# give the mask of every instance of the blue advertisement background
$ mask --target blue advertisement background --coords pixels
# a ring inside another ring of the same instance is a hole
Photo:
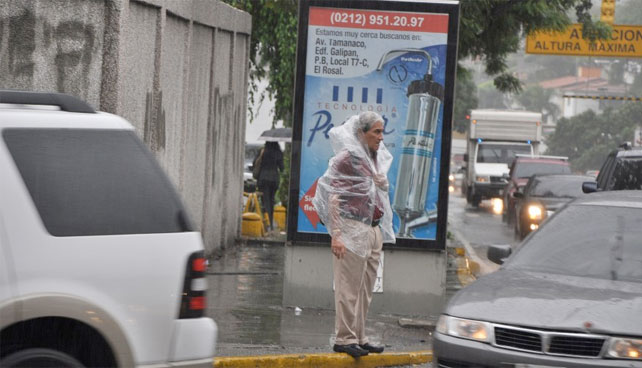
[[[300,201],[312,185],[326,171],[329,158],[333,155],[328,138],[327,133],[331,127],[342,123],[349,117],[364,111],[372,110],[381,114],[385,120],[384,143],[394,157],[392,166],[387,174],[390,184],[390,198],[392,203],[395,192],[403,134],[405,129],[408,100],[406,93],[408,86],[413,80],[422,79],[428,67],[428,61],[423,55],[416,53],[405,53],[387,62],[380,71],[374,70],[367,74],[351,78],[335,78],[306,75],[301,148],[301,157],[299,191]],[[439,193],[438,188],[442,141],[443,103],[440,108],[436,130],[426,204],[427,211],[436,209]],[[445,85],[446,45],[435,45],[423,48],[431,55],[433,61],[432,72],[433,79],[443,86]],[[327,233],[325,226],[317,224],[316,229],[299,206],[298,222],[297,227],[298,232]],[[436,239],[437,224],[434,222],[412,231],[413,237],[419,239]],[[396,234],[399,226],[399,217],[394,213],[394,229]],[[404,79],[400,78],[400,70],[408,71]],[[390,50],[383,50],[383,55]]]

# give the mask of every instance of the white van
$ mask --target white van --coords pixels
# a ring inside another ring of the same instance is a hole
[[[195,231],[175,190],[152,154],[136,135],[132,126],[119,116],[95,111],[84,102],[68,95],[0,90],[0,367],[46,366],[67,367],[119,367],[152,366],[211,367],[215,350],[217,327],[213,320],[205,317],[206,266],[201,235]]]

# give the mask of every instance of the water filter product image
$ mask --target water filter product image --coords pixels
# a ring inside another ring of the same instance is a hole
[[[428,63],[427,70],[423,78],[411,81],[407,88],[408,106],[405,128],[403,135],[394,199],[392,206],[400,221],[399,229],[397,235],[403,237],[413,237],[412,230],[418,227],[426,225],[437,220],[437,212],[436,208],[426,211],[426,204],[433,153],[435,137],[440,109],[444,98],[444,87],[440,84],[433,80],[432,73],[433,60],[427,51],[420,49],[405,48],[392,50],[382,56],[376,71],[381,71],[385,63],[400,54],[409,53],[420,54],[427,58]]]

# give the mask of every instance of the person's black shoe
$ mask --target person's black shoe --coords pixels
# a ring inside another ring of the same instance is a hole
[[[371,353],[381,353],[384,351],[384,347],[382,346],[375,346],[368,343],[361,345],[358,346],[362,349],[367,351]]]
[[[332,349],[336,352],[344,352],[353,357],[354,358],[367,355],[369,354],[369,351],[363,349],[357,344],[339,345],[335,344]]]

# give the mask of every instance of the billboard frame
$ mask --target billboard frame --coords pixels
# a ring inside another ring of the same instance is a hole
[[[293,127],[290,183],[289,192],[287,241],[291,242],[314,243],[330,243],[330,236],[326,233],[299,232],[297,227],[299,212],[301,163],[307,56],[308,52],[308,25],[310,7],[349,9],[371,11],[391,11],[448,14],[448,29],[446,49],[445,77],[440,162],[439,161],[440,173],[438,183],[438,196],[436,238],[430,239],[398,238],[395,244],[384,244],[384,249],[408,249],[440,251],[445,249],[447,220],[448,186],[454,95],[455,76],[456,72],[459,19],[459,2],[446,0],[400,1],[351,0],[302,0],[299,5],[298,43],[296,55],[295,88],[293,112]]]

